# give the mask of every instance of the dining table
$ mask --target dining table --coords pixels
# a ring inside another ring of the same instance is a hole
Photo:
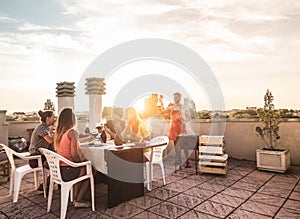
[[[164,145],[167,142],[147,142],[146,145],[136,145],[136,143],[126,143],[119,146],[115,145],[113,139],[105,143],[98,141],[83,143],[80,144],[81,149],[87,160],[91,161],[92,166],[106,178],[104,181],[107,185],[107,207],[110,208],[129,200],[144,195],[144,183],[145,179],[144,174],[144,152],[146,149]]]

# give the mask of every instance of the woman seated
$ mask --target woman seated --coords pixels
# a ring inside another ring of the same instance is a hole
[[[151,135],[149,130],[145,123],[139,116],[137,112],[134,107],[129,107],[127,110],[126,118],[127,117],[126,125],[124,129],[119,136],[115,133],[114,133],[106,127],[106,131],[111,135],[119,137],[115,140],[115,144],[126,143],[128,142],[135,143],[135,145],[140,146],[146,145],[146,141],[150,141],[151,139]],[[150,154],[151,149],[145,149],[144,152],[145,157],[144,158],[144,162],[145,162],[149,160]]]
[[[78,132],[74,127],[76,123],[76,118],[74,113],[71,108],[66,108],[61,111],[58,120],[58,122],[54,138],[54,145],[56,152],[69,160],[73,162],[80,162],[87,161],[80,149],[79,143]],[[87,180],[81,181],[74,185],[74,207],[90,207],[92,203],[82,200],[89,187],[89,183],[88,178]],[[61,174],[64,181],[70,181],[79,177],[86,174],[86,167],[72,167],[63,162],[60,165]]]

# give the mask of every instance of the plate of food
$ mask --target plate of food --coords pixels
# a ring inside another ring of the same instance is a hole
[[[124,145],[115,145],[114,148],[117,149],[123,149],[124,147]]]

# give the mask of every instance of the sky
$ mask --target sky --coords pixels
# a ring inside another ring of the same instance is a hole
[[[119,44],[132,40],[147,38],[159,38],[177,42],[193,50],[208,64],[217,79],[223,94],[226,109],[242,109],[248,106],[263,107],[263,97],[267,89],[271,90],[275,98],[274,103],[276,108],[300,109],[300,102],[297,97],[300,92],[300,73],[300,5],[299,1],[260,0],[244,1],[230,0],[226,1],[220,0],[205,1],[195,0],[134,0],[130,1],[114,0],[90,0],[86,1],[74,0],[0,0],[0,110],[17,111],[36,111],[43,108],[46,99],[51,99],[57,106],[56,83],[65,81],[78,83],[88,66],[100,55],[107,50]],[[103,98],[103,105],[110,105],[117,90],[125,84],[124,79],[153,72],[163,75],[172,73],[186,88],[192,89],[194,83],[186,77],[187,73],[182,69],[164,63],[144,61],[145,63],[133,63],[120,69],[114,74],[120,76],[115,80],[107,80],[107,93]],[[202,88],[195,88],[192,97],[196,104],[198,110],[209,109],[209,102]]]

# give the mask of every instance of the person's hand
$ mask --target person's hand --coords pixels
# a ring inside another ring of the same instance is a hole
[[[91,141],[95,140],[95,137],[93,135],[89,135],[87,138],[87,141]]]
[[[54,125],[50,125],[49,128],[49,134],[50,136],[54,136],[55,130],[56,127]]]
[[[136,147],[137,146],[145,146],[146,144],[146,142],[142,141],[144,142],[136,142],[134,143]]]

